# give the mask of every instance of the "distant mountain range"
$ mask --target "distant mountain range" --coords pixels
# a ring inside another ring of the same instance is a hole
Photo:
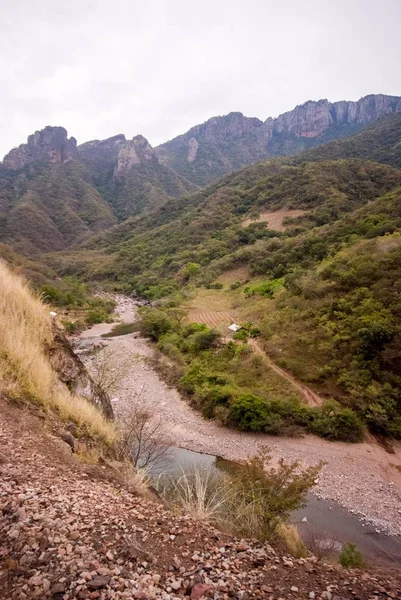
[[[106,140],[90,141],[79,146],[73,137],[69,138],[64,127],[47,127],[29,136],[27,143],[11,150],[0,165],[0,241],[11,244],[23,254],[70,248],[90,233],[103,231],[119,221],[156,209],[173,199],[187,195],[233,171],[267,157],[290,155],[319,145],[327,141],[347,137],[387,114],[401,112],[401,97],[381,95],[369,95],[356,102],[309,101],[274,119],[268,118],[265,122],[236,113],[215,117],[154,149],[141,134],[128,141],[122,133]]]

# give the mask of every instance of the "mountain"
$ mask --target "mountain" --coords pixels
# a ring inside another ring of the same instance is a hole
[[[141,135],[128,142],[122,135],[103,141],[92,141],[77,148],[75,138],[69,138],[64,127],[48,127],[29,136],[27,143],[9,151],[0,167],[0,240],[24,254],[61,250],[72,246],[92,233],[105,230],[126,217],[156,208],[171,198],[193,191],[196,187],[165,165],[160,164],[155,152]]]
[[[63,164],[78,159],[78,155],[76,147],[76,140],[72,137],[68,139],[66,130],[62,127],[53,127],[47,126],[42,130],[36,132],[28,137],[27,143],[11,150],[4,158],[3,165],[9,169],[14,170],[18,170],[32,163],[42,163]]]
[[[105,140],[88,142],[78,147],[79,158],[91,172],[93,184],[108,202],[120,220],[137,214],[157,208],[171,198],[184,195],[195,190],[196,186],[191,183],[167,166],[161,163],[155,151],[144,137],[139,135],[130,140],[126,140],[125,136],[121,134]]]
[[[25,254],[61,250],[72,247],[94,233],[99,233],[128,218],[156,212],[165,218],[169,211],[184,207],[189,197],[198,187],[219,179],[228,173],[266,157],[293,154],[332,139],[345,137],[384,116],[401,111],[401,97],[372,95],[355,102],[330,103],[326,100],[310,101],[276,118],[263,121],[236,113],[213,118],[155,149],[141,134],[128,141],[122,133],[105,140],[94,140],[78,146],[74,137],[69,138],[64,127],[46,127],[30,136],[27,142],[9,152],[0,166],[0,241]],[[361,131],[362,139],[353,138],[347,150],[341,145],[342,156],[383,159],[372,155],[365,133]],[[323,158],[338,158],[335,145],[318,150]],[[304,155],[304,160],[316,160],[318,154]],[[385,147],[372,131],[382,154]],[[358,155],[354,144],[366,148]],[[400,151],[397,145],[392,151],[398,156]],[[390,140],[391,132],[382,134]],[[170,207],[159,212],[162,206]]]
[[[373,160],[401,168],[401,113],[385,115],[384,116],[358,133],[346,139],[333,141],[315,148],[305,151],[294,157],[291,162],[294,164],[306,160],[316,161],[317,160],[326,160],[342,158],[356,158]]]
[[[96,263],[97,278],[113,282],[113,286],[157,301],[163,307],[163,298],[169,296],[169,305],[196,294],[195,306],[201,311],[228,311],[241,323],[251,322],[260,332],[258,344],[281,367],[303,384],[310,385],[323,397],[335,399],[347,412],[341,415],[344,427],[353,430],[354,417],[374,432],[401,438],[401,381],[399,375],[401,352],[400,266],[401,256],[401,169],[397,168],[401,135],[401,114],[386,116],[354,136],[307,152],[297,157],[267,159],[232,174],[184,199],[174,199],[156,211],[119,225],[86,241],[82,250],[65,256],[56,266],[62,275],[79,272],[91,277]],[[172,327],[158,346],[187,366],[183,378],[176,382],[187,391],[195,404],[208,416],[222,415],[221,405],[228,409],[236,394],[252,394],[268,405],[270,432],[284,432],[287,426],[307,427],[311,416],[296,407],[282,406],[278,389],[264,390],[253,375],[238,382],[221,356],[207,355],[206,363],[192,363],[187,353],[189,346]],[[345,431],[333,433],[330,423],[322,421],[314,431],[324,436],[343,436]],[[205,287],[214,290],[214,297],[205,295]],[[352,152],[364,158],[348,158]],[[378,158],[394,165],[378,163]]]
[[[401,111],[401,97],[381,95],[369,95],[356,102],[346,101],[331,103],[326,100],[309,101],[274,119],[269,117],[265,122],[255,118],[247,118],[239,112],[220,117],[214,117],[183,134],[163,144],[156,149],[161,161],[191,181],[199,185],[205,185],[229,172],[240,168],[269,156],[280,156],[293,154],[337,138],[342,138],[352,134],[384,115]]]

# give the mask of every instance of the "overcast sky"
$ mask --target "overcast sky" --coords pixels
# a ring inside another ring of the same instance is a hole
[[[0,27],[1,62],[0,67],[0,116],[1,122],[0,155],[25,141],[29,134],[48,125],[63,125],[80,143],[92,139],[102,139],[122,132],[129,138],[141,133],[155,146],[214,116],[236,111],[263,119],[280,114],[309,99],[327,98],[332,101],[358,98],[369,93],[401,94],[401,43],[399,33],[401,22],[401,0],[266,0],[11,0],[1,0]]]

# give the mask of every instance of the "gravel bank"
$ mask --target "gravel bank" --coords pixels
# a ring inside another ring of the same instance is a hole
[[[264,434],[243,433],[218,426],[214,422],[204,419],[183,400],[175,389],[168,388],[147,361],[154,353],[149,341],[130,335],[108,339],[107,343],[116,357],[131,357],[133,367],[123,379],[114,395],[119,399],[113,407],[118,417],[135,398],[140,397],[141,403],[161,418],[169,437],[174,445],[187,449],[221,456],[227,459],[240,461],[258,452],[260,447],[268,446],[273,459],[299,460],[306,465],[313,465],[322,459],[326,464],[313,491],[320,498],[332,500],[374,525],[378,530],[394,535],[401,535],[401,474],[396,467],[401,465],[401,445],[396,446],[396,454],[389,454],[376,443],[349,444],[338,442],[334,443],[309,435],[299,439],[275,437]],[[121,315],[126,322],[133,318],[135,307],[125,300],[124,311]],[[83,344],[90,344],[92,340],[88,339]]]

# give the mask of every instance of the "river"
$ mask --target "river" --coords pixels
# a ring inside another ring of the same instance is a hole
[[[129,358],[132,366],[127,374],[123,377],[113,395],[113,408],[117,418],[122,417],[132,401],[139,401],[162,421],[165,435],[173,446],[173,458],[169,463],[169,469],[176,469],[183,461],[186,466],[192,461],[202,468],[218,468],[219,457],[239,462],[256,453],[263,446],[268,446],[273,462],[280,457],[290,460],[299,460],[305,464],[314,464],[323,459],[326,464],[313,491],[308,497],[306,507],[293,516],[301,531],[310,526],[324,530],[328,535],[342,542],[349,541],[355,543],[366,556],[387,564],[401,563],[401,481],[398,470],[392,465],[401,464],[401,456],[388,455],[380,446],[369,443],[357,444],[331,443],[311,435],[301,439],[273,437],[261,434],[249,434],[220,427],[212,421],[204,419],[183,400],[175,389],[170,388],[162,381],[150,362],[154,351],[150,343],[132,334],[116,337],[101,338],[100,336],[111,332],[114,324],[100,324],[84,332],[75,345],[84,360],[88,360],[85,350],[94,344],[105,343],[115,357]],[[118,297],[118,308],[122,323],[130,323],[135,319],[136,305],[124,297]]]

